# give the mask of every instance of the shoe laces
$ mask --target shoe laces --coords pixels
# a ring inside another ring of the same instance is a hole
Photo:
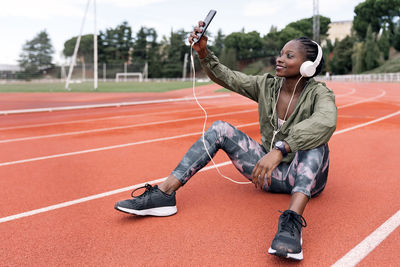
[[[146,195],[154,189],[151,184],[146,183],[144,186],[137,188],[131,192],[131,196],[134,198],[140,198]],[[134,193],[136,191],[140,189],[141,189],[144,188],[146,189],[145,192],[138,196],[135,196]]]
[[[298,214],[293,211],[287,210],[283,212],[281,211],[278,212],[282,213],[281,230],[281,232],[289,232],[293,237],[294,235],[295,228],[299,233],[301,230],[301,226],[306,228],[307,224],[306,221],[303,216]]]

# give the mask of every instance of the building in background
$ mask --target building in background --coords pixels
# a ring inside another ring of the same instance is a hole
[[[333,22],[329,24],[329,29],[327,33],[327,39],[329,39],[333,44],[337,38],[339,41],[343,39],[347,36],[351,34],[352,25],[352,21],[339,21],[337,22]]]

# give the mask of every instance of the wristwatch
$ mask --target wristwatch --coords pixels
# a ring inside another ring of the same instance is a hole
[[[285,147],[285,143],[282,141],[277,141],[274,145],[274,149],[276,149],[280,150],[284,158],[285,157],[286,157],[288,153],[287,152]]]

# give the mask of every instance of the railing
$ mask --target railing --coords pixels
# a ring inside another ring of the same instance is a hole
[[[319,76],[317,80],[330,81],[337,81],[368,82],[400,82],[400,72],[396,73],[384,73],[368,74],[346,75]]]

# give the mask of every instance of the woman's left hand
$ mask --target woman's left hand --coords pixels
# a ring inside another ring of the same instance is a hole
[[[252,181],[255,185],[256,189],[259,185],[260,189],[263,189],[264,185],[264,178],[266,174],[267,176],[267,182],[269,187],[271,184],[271,176],[272,172],[280,163],[283,158],[283,157],[282,153],[278,150],[276,149],[272,149],[271,151],[258,161],[252,172]]]

